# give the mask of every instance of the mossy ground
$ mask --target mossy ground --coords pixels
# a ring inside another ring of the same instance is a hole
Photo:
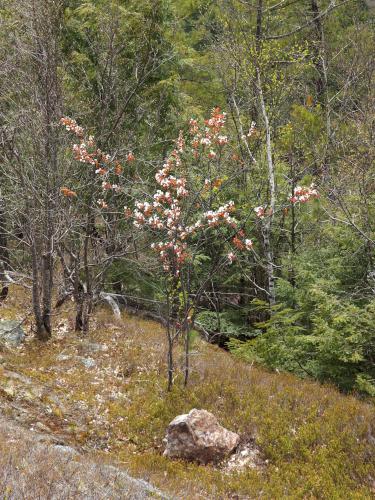
[[[375,415],[373,402],[342,394],[332,387],[301,380],[291,375],[271,373],[261,368],[244,364],[218,348],[195,338],[191,357],[193,368],[188,388],[184,389],[178,377],[171,393],[166,393],[164,329],[156,323],[125,315],[122,322],[114,321],[109,311],[103,309],[95,313],[89,340],[77,336],[71,331],[73,312],[68,304],[55,318],[56,334],[50,342],[41,344],[30,338],[21,349],[2,352],[6,368],[25,375],[46,389],[44,396],[34,407],[34,417],[47,426],[50,430],[90,455],[126,467],[133,475],[145,478],[166,492],[185,498],[214,498],[321,499],[371,499],[375,493]],[[254,436],[268,465],[260,470],[250,470],[229,474],[217,468],[168,460],[162,456],[164,434],[168,423],[178,414],[187,412],[194,407],[205,409],[214,413],[224,426],[244,436]],[[27,297],[13,299],[12,295],[0,310],[0,317],[21,317],[20,312],[27,310]],[[86,354],[87,340],[107,346],[107,350]],[[84,368],[78,356],[91,357],[96,363],[95,368]]]

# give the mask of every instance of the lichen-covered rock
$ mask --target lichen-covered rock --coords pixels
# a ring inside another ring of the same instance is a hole
[[[216,463],[232,453],[239,443],[240,438],[237,434],[226,429],[220,425],[214,415],[205,410],[193,409],[187,414],[177,416],[168,426],[166,437],[166,448],[163,455],[172,458],[180,458],[205,464],[212,462]]]
[[[13,346],[19,346],[23,342],[25,338],[25,334],[23,330],[18,321],[10,320],[0,320],[0,343],[9,344]]]

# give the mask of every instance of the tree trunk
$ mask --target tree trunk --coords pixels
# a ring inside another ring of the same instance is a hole
[[[8,296],[8,291],[6,271],[9,270],[10,262],[9,252],[8,247],[8,241],[6,229],[6,220],[5,203],[0,190],[0,302],[4,300]]]
[[[37,238],[34,237],[31,244],[32,260],[32,299],[34,316],[36,327],[36,336],[39,340],[44,341],[48,340],[51,336],[51,328],[47,328],[45,324],[41,306],[41,294],[40,271],[40,261],[38,257],[40,249],[37,243]]]
[[[167,340],[168,343],[167,360],[168,387],[167,388],[168,392],[171,391],[173,384],[174,367],[173,356],[173,349],[174,345],[173,332],[171,322],[171,316],[170,297],[168,293],[167,294]]]
[[[327,169],[327,165],[329,161],[331,134],[331,127],[330,104],[328,89],[328,79],[327,60],[325,38],[324,33],[324,29],[319,7],[318,0],[311,0],[311,10],[314,21],[314,25],[316,36],[314,47],[315,56],[314,59],[314,63],[317,75],[315,82],[317,97],[325,113],[326,123],[326,138],[327,144],[325,157],[323,158],[324,170],[324,175],[328,174]]]
[[[262,49],[263,25],[263,0],[258,0],[257,11],[256,40],[256,58],[255,62],[256,80],[256,89],[260,110],[266,133],[266,152],[268,171],[269,199],[269,213],[267,214],[262,227],[263,242],[266,264],[268,300],[271,307],[276,303],[275,283],[273,253],[271,240],[273,216],[274,216],[276,199],[276,190],[275,171],[272,152],[271,130],[263,92],[263,87],[262,83],[261,70],[259,62]]]
[[[40,198],[33,200],[31,208],[35,210],[35,214],[30,214],[34,219],[30,236],[32,251],[33,283],[33,296],[34,312],[37,329],[37,337],[43,340],[50,338],[52,330],[51,320],[52,298],[54,279],[54,254],[57,219],[56,198],[58,194],[58,174],[59,170],[58,159],[58,124],[61,113],[60,108],[61,101],[58,77],[59,41],[60,22],[62,13],[62,1],[41,0],[31,3],[31,18],[30,22],[35,80],[34,104],[41,117],[39,133],[35,138],[34,142],[36,165],[39,170],[37,180],[32,180],[33,184],[37,181]]]

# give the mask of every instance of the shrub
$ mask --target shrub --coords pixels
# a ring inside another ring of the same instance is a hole
[[[302,376],[310,376],[322,381],[334,382],[343,390],[357,390],[371,395],[375,394],[375,371],[373,360],[375,349],[375,335],[373,326],[375,321],[375,300],[363,307],[359,307],[346,300],[341,300],[324,290],[318,283],[295,294],[296,304],[292,308],[284,303],[274,306],[270,319],[257,325],[263,330],[262,334],[247,342],[231,340],[230,345],[231,351],[244,359],[261,362],[274,369],[290,371]],[[258,307],[266,307],[260,303]]]

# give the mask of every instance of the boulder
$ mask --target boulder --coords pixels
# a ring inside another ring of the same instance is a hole
[[[25,334],[19,322],[20,321],[8,320],[0,320],[0,343],[8,344],[14,346],[18,346],[22,344],[25,338]]]
[[[163,455],[172,458],[180,458],[191,461],[195,461],[204,464],[211,462],[217,463],[233,452],[239,443],[240,439],[239,435],[226,429],[220,425],[214,415],[205,410],[193,409],[187,414],[177,416],[168,426],[166,437],[166,448]]]

